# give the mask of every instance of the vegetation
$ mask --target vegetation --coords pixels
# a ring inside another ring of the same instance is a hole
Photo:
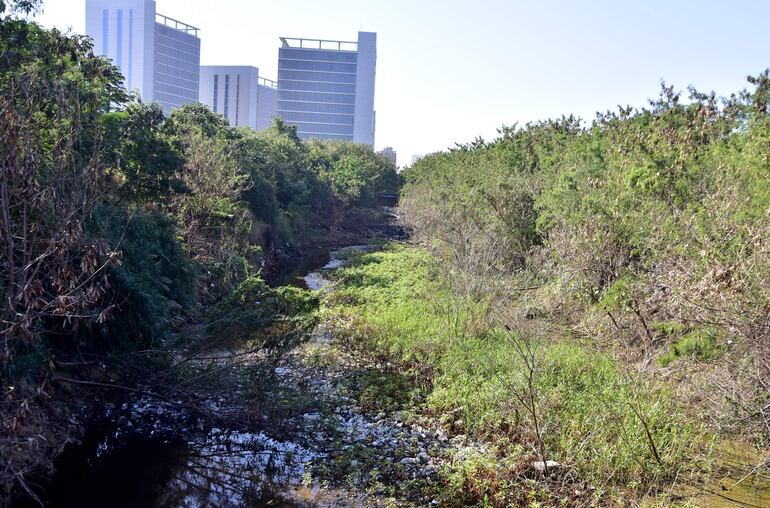
[[[698,468],[687,449],[700,424],[717,434],[739,435],[761,448],[768,446],[770,423],[768,410],[770,287],[770,190],[768,93],[770,78],[767,72],[748,79],[753,88],[723,99],[691,89],[688,101],[664,84],[660,97],[647,108],[601,113],[589,126],[574,117],[502,129],[494,142],[481,140],[428,156],[406,170],[401,212],[415,235],[435,257],[437,277],[445,282],[448,296],[441,312],[428,316],[457,316],[448,327],[431,326],[422,311],[388,322],[397,328],[374,335],[408,360],[412,354],[435,372],[432,400],[463,408],[463,429],[483,432],[504,422],[505,406],[530,417],[528,435],[516,430],[514,441],[544,459],[543,449],[574,467],[591,482],[655,492],[680,473],[679,468]],[[550,390],[558,390],[570,387],[561,400],[563,414],[549,414]],[[531,389],[506,378],[522,370],[535,378]],[[494,390],[481,381],[496,368]],[[398,312],[427,303],[408,299]],[[460,336],[463,347],[453,354],[452,337]],[[366,322],[385,324],[369,313]],[[746,470],[752,476],[768,466]],[[591,411],[603,414],[593,421]],[[601,454],[611,448],[613,458]]]
[[[442,473],[441,499],[446,506],[672,504],[723,468],[713,450],[751,446],[767,450],[770,437],[770,73],[748,78],[751,88],[723,100],[691,89],[687,99],[667,85],[647,108],[601,113],[588,125],[573,117],[501,129],[497,140],[477,141],[425,157],[404,172],[401,209],[418,247],[386,246],[379,252],[351,256],[349,265],[337,271],[338,288],[323,296],[327,321],[340,341],[373,361],[347,381],[365,411],[417,409],[435,416],[452,435],[486,445],[456,455]],[[279,121],[263,132],[231,128],[225,118],[196,103],[169,115],[125,91],[118,69],[93,53],[90,39],[45,28],[17,16],[40,9],[38,0],[0,0],[0,372],[0,506],[20,492],[37,497],[29,479],[45,474],[67,441],[76,440],[99,399],[118,389],[201,410],[196,390],[238,395],[249,404],[258,400],[269,369],[263,363],[233,374],[218,363],[234,344],[243,357],[272,361],[307,337],[318,321],[319,296],[298,289],[271,287],[263,277],[287,259],[360,224],[378,195],[398,193],[403,178],[387,160],[365,147],[340,142],[300,141],[294,128]],[[738,473],[739,482],[768,474],[767,458]],[[98,397],[72,387],[99,387]],[[223,378],[238,391],[212,386]]]
[[[76,440],[95,398],[64,387],[64,382],[116,386],[155,381],[154,370],[182,371],[171,367],[171,351],[210,350],[220,342],[204,342],[219,333],[276,354],[305,337],[312,326],[316,299],[299,290],[269,288],[262,279],[263,273],[322,238],[334,242],[335,233],[350,224],[360,208],[372,205],[380,192],[395,192],[400,182],[393,166],[369,148],[342,143],[303,143],[294,128],[279,122],[264,132],[230,128],[225,119],[201,105],[186,105],[165,118],[158,105],[144,103],[124,90],[120,73],[108,60],[94,55],[89,38],[44,28],[16,16],[38,10],[40,1],[0,1],[0,292],[0,360],[3,398],[0,408],[0,499],[17,487],[35,496],[27,480],[47,467],[68,440]],[[185,324],[207,321],[208,334],[194,344],[168,340]]]
[[[698,474],[698,452],[706,442],[701,430],[689,422],[666,385],[639,377],[589,343],[558,335],[534,337],[523,330],[513,331],[478,320],[488,304],[462,300],[436,276],[439,266],[425,250],[391,246],[380,252],[364,255],[336,273],[341,285],[326,298],[337,334],[363,354],[397,363],[425,392],[429,411],[437,416],[456,434],[470,435],[493,444],[487,454],[458,458],[455,466],[444,472],[448,488],[442,494],[450,506],[489,504],[502,507],[537,500],[549,504],[567,500],[576,504],[589,504],[629,493],[640,495],[685,474]],[[557,461],[551,476],[532,483],[538,476],[532,466],[536,461]],[[392,404],[392,398],[382,394],[379,405]]]

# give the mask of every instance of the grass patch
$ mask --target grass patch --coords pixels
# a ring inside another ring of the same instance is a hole
[[[353,374],[344,381],[343,387],[355,396],[363,409],[370,412],[390,412],[402,409],[411,403],[417,392],[412,379],[408,376],[399,373],[385,372],[375,368],[364,368]]]
[[[680,338],[671,344],[667,353],[662,356],[658,359],[660,365],[666,367],[678,359],[684,357],[693,357],[701,361],[707,361],[715,359],[722,355],[726,350],[726,344],[719,329],[713,326],[698,326],[684,333],[684,329],[673,327],[673,333],[679,332]],[[663,323],[661,329],[665,331],[671,330],[672,326],[667,323]]]
[[[484,458],[475,457],[471,465],[460,459],[447,477],[448,485],[462,486],[466,497],[472,482],[475,503],[502,506],[513,499],[508,494],[523,487],[521,474],[537,456],[534,444],[537,436],[531,413],[513,395],[528,391],[525,361],[519,353],[524,343],[534,351],[538,365],[532,381],[532,391],[547,456],[595,487],[592,495],[612,497],[657,490],[695,463],[697,442],[702,442],[698,430],[689,424],[666,388],[649,380],[630,377],[613,359],[571,339],[556,337],[523,338],[505,330],[480,327],[474,318],[480,314],[482,303],[457,298],[440,285],[429,254],[422,250],[389,245],[379,252],[360,255],[333,275],[340,280],[337,291],[326,298],[326,312],[330,314],[340,336],[363,353],[396,363],[428,391],[426,410],[440,415],[454,434],[468,434],[494,444]],[[370,379],[391,395],[400,391],[387,379]],[[383,398],[379,388],[371,388],[373,401]],[[526,492],[539,492],[539,488],[527,487]]]

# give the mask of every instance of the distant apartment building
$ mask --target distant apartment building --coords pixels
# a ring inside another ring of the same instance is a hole
[[[413,154],[412,157],[411,162],[413,165],[423,158],[423,155],[421,154]]]
[[[386,158],[391,161],[394,166],[397,166],[397,152],[391,147],[387,147],[377,153],[384,156]]]
[[[198,101],[200,62],[200,41],[197,28],[172,18],[157,13],[155,0],[86,0],[86,34],[94,40],[94,51],[111,59],[124,76],[124,83],[127,89],[138,92],[144,102],[158,102],[167,115],[173,108]]]
[[[216,113],[224,115],[233,127],[247,126],[259,131],[270,126],[277,110],[277,82],[259,77],[259,69],[251,66],[200,66],[200,81],[199,98],[200,102],[208,106]]]
[[[299,137],[303,139],[315,138],[352,141],[373,146],[375,134],[374,94],[376,69],[376,33],[360,31],[356,42],[281,37],[278,66],[278,114],[285,122],[296,126]]]

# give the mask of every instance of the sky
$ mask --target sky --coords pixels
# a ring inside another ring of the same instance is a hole
[[[427,154],[481,137],[494,140],[500,127],[574,114],[591,121],[597,112],[628,105],[641,106],[659,93],[661,79],[683,91],[689,86],[726,96],[747,86],[745,78],[770,67],[770,2],[761,0],[593,0],[190,0],[157,0],[157,11],[200,28],[202,65],[251,65],[259,67],[261,77],[276,78],[279,36],[348,40],[356,40],[358,30],[378,32],[378,53],[375,98],[377,117],[375,148],[391,146],[398,152],[399,165],[410,165],[413,154]],[[84,32],[85,0],[44,0],[44,13],[36,18],[43,25]]]

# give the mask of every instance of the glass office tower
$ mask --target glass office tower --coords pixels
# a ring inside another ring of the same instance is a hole
[[[290,38],[282,37],[279,52],[278,81],[278,114],[285,122],[296,125],[299,137],[305,139],[312,138],[346,140],[373,146],[375,130],[374,91],[376,68],[376,32],[359,32],[357,42]]]
[[[144,102],[159,102],[167,115],[172,108],[198,101],[200,62],[200,41],[197,28],[169,17],[157,13],[155,0],[86,0],[86,34],[94,40],[94,51],[109,58],[120,68],[127,89],[138,92]]]

